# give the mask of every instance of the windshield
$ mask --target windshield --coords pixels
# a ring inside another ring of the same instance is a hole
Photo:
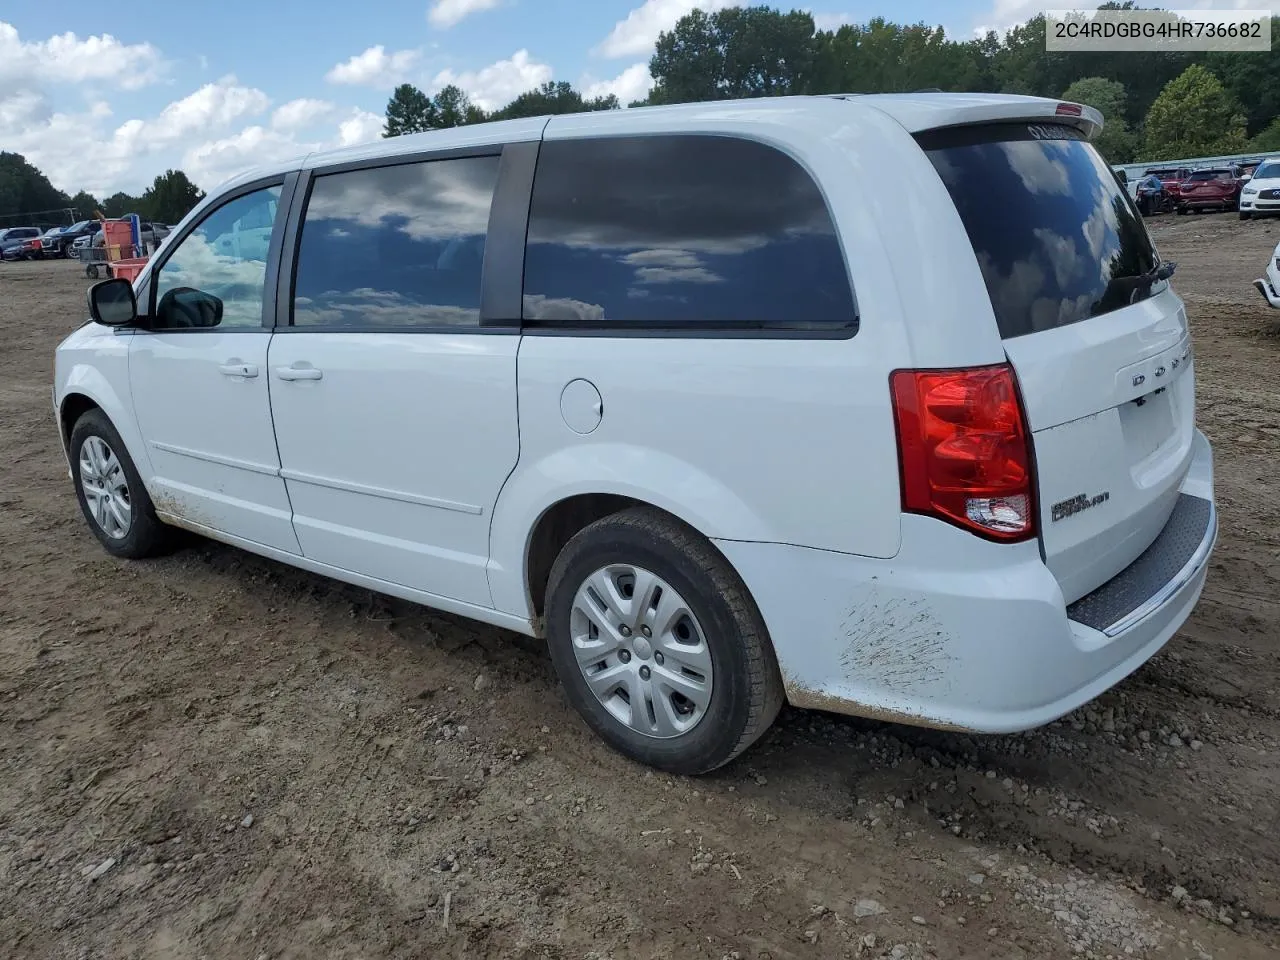
[[[1055,124],[996,124],[925,132],[917,137],[950,193],[973,245],[1003,339],[1060,327],[1119,309],[1150,295],[1152,283],[1141,278],[1152,272],[1159,260],[1140,216],[1096,150],[1074,128]]]
[[[1274,161],[1269,161],[1259,166],[1255,171],[1253,175],[1253,179],[1261,179],[1280,178],[1280,162]]]

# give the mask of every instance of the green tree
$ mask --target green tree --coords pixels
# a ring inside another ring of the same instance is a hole
[[[1121,83],[1099,77],[1086,77],[1072,83],[1062,94],[1063,100],[1087,105],[1096,109],[1102,114],[1104,121],[1103,129],[1094,142],[1101,154],[1111,163],[1126,163],[1133,159],[1137,140],[1128,127],[1126,121],[1126,91]]]
[[[649,67],[656,84],[648,100],[652,103],[671,103],[804,93],[810,88],[818,50],[812,17],[807,12],[795,11],[784,14],[769,7],[726,8],[709,15],[696,9],[660,35]]]
[[[1249,149],[1261,152],[1280,152],[1280,116],[1272,121],[1250,141]]]
[[[984,48],[976,41],[959,43],[948,40],[942,27],[932,27],[920,23],[902,27],[878,17],[863,25],[844,25],[834,32],[821,32],[816,35],[817,53],[815,71],[807,92],[899,92],[930,88],[945,90],[980,90],[990,85]]]
[[[433,102],[436,124],[440,128],[450,128],[483,121],[485,116],[482,110],[472,104],[464,91],[455,85],[451,84],[441,89],[436,95]]]
[[[493,120],[615,109],[619,106],[616,96],[610,95],[587,100],[567,82],[548,82],[539,87],[521,94],[510,103],[490,115],[488,119]]]
[[[411,84],[406,83],[397,86],[387,104],[385,115],[384,137],[390,137],[421,132],[435,128],[439,125],[435,105],[429,97],[419,89]]]
[[[205,195],[182,171],[172,169],[156,177],[152,185],[145,191],[141,200],[139,212],[151,219],[168,224],[177,224]]]
[[[1273,50],[1265,52],[1213,52],[1205,55],[1204,65],[1222,81],[1226,88],[1244,107],[1248,132],[1258,134],[1280,114],[1280,51]],[[1280,16],[1271,19],[1271,34],[1274,39],[1280,37]]]
[[[142,213],[142,199],[123,192],[118,192],[104,199],[102,206],[102,212],[109,218],[119,218],[131,213]]]
[[[45,175],[18,153],[0,152],[0,215],[11,216],[54,210],[68,206],[68,199],[65,194],[53,187]],[[11,219],[7,225],[14,225]]]
[[[101,212],[101,202],[91,194],[83,190],[70,198],[69,205],[75,209],[75,215],[80,219],[98,219]]]
[[[1144,158],[1152,161],[1217,154],[1229,154],[1243,151],[1247,147],[1245,117],[1240,105],[1207,68],[1199,64],[1192,64],[1178,77],[1169,82],[1151,106],[1145,125]]]

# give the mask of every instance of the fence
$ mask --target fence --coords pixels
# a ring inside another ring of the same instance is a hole
[[[0,214],[0,230],[7,227],[30,226],[46,228],[58,226],[68,226],[90,216],[88,212],[81,216],[81,211],[77,208],[67,207],[32,212],[9,214]]]
[[[1272,152],[1256,152],[1250,153],[1209,157],[1202,157],[1112,165],[1115,171],[1124,171],[1127,179],[1131,182],[1142,177],[1148,169],[1183,168],[1200,169],[1232,164],[1280,158],[1280,153]]]

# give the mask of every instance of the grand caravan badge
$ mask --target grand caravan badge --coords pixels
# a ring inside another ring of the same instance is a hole
[[[1090,498],[1087,494],[1080,494],[1052,505],[1051,510],[1051,522],[1057,522],[1083,512],[1109,500],[1109,491],[1105,491]]]

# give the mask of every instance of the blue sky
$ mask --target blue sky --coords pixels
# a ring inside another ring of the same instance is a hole
[[[643,96],[649,86],[647,63],[656,34],[695,6],[710,9],[731,5],[733,0],[370,0],[344,4],[326,0],[231,0],[69,4],[39,0],[0,5],[0,149],[21,152],[63,190],[89,189],[101,197],[121,188],[136,193],[167,167],[182,167],[206,190],[244,167],[378,137],[387,96],[394,84],[408,80],[429,91],[453,81],[481,105],[492,109],[545,80],[567,80],[593,94],[615,92],[623,102]],[[1006,27],[1025,18],[1042,5],[1017,0],[902,0],[888,9],[846,0],[799,2],[825,28],[882,14],[898,21],[938,23],[963,36],[980,26]]]

